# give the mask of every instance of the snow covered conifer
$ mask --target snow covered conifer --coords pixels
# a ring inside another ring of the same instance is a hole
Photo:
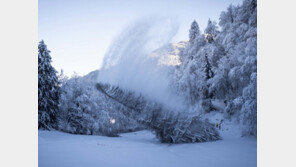
[[[199,28],[198,23],[194,20],[191,25],[191,27],[189,31],[189,41],[190,43],[194,43],[194,40],[200,35],[200,31]]]
[[[213,41],[217,34],[218,34],[218,30],[217,23],[215,21],[211,21],[209,18],[208,23],[208,24],[205,30],[205,38],[207,42],[209,42]]]
[[[50,51],[48,50],[46,45],[43,40],[39,42],[38,49],[38,129],[48,129],[55,128],[56,126],[56,113],[58,109],[59,97],[59,83],[58,78],[56,74],[57,72],[51,64],[52,59],[51,61]]]
[[[205,61],[204,68],[206,80],[208,80],[213,77],[214,74],[212,70],[211,64],[209,62],[208,57],[209,56],[205,55]]]

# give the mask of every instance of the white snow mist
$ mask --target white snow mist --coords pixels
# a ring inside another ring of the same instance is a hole
[[[169,80],[167,74],[168,68],[163,66],[158,66],[158,61],[159,57],[150,56],[151,52],[169,43],[178,31],[178,24],[173,19],[167,18],[143,18],[140,20],[135,22],[125,29],[123,31],[114,41],[105,55],[102,67],[99,74],[98,81],[103,83],[107,83],[142,94],[143,95],[152,100],[165,104],[170,107],[179,107],[179,100],[169,92]]]

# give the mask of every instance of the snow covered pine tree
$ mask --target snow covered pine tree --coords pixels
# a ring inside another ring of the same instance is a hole
[[[50,52],[45,44],[43,40],[39,42],[38,49],[38,129],[46,129],[48,130],[56,127],[56,113],[58,109],[59,97],[59,83],[58,78],[56,74],[57,72],[51,64],[51,59]]]
[[[189,31],[189,42],[192,43],[193,43],[196,38],[200,35],[200,32],[199,27],[196,21],[194,20],[191,25],[191,27]]]

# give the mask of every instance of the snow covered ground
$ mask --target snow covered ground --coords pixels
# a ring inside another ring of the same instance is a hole
[[[74,135],[56,131],[39,131],[39,157],[38,159],[39,167],[252,167],[256,166],[257,160],[257,140],[254,138],[244,138],[238,137],[222,132],[223,140],[212,142],[202,143],[169,145],[160,143],[150,131],[144,131],[122,134],[121,137],[106,137],[98,136]]]

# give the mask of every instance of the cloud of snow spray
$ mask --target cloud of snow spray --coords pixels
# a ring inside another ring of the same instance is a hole
[[[102,67],[99,74],[98,81],[103,83],[107,83],[142,94],[148,98],[167,105],[166,106],[175,108],[180,106],[180,100],[169,91],[169,80],[167,75],[168,69],[167,67],[160,67],[158,64],[158,57],[151,57],[150,54],[155,50],[169,43],[178,31],[179,26],[172,18],[143,18],[135,22],[125,29],[123,31],[114,41],[105,55]]]

